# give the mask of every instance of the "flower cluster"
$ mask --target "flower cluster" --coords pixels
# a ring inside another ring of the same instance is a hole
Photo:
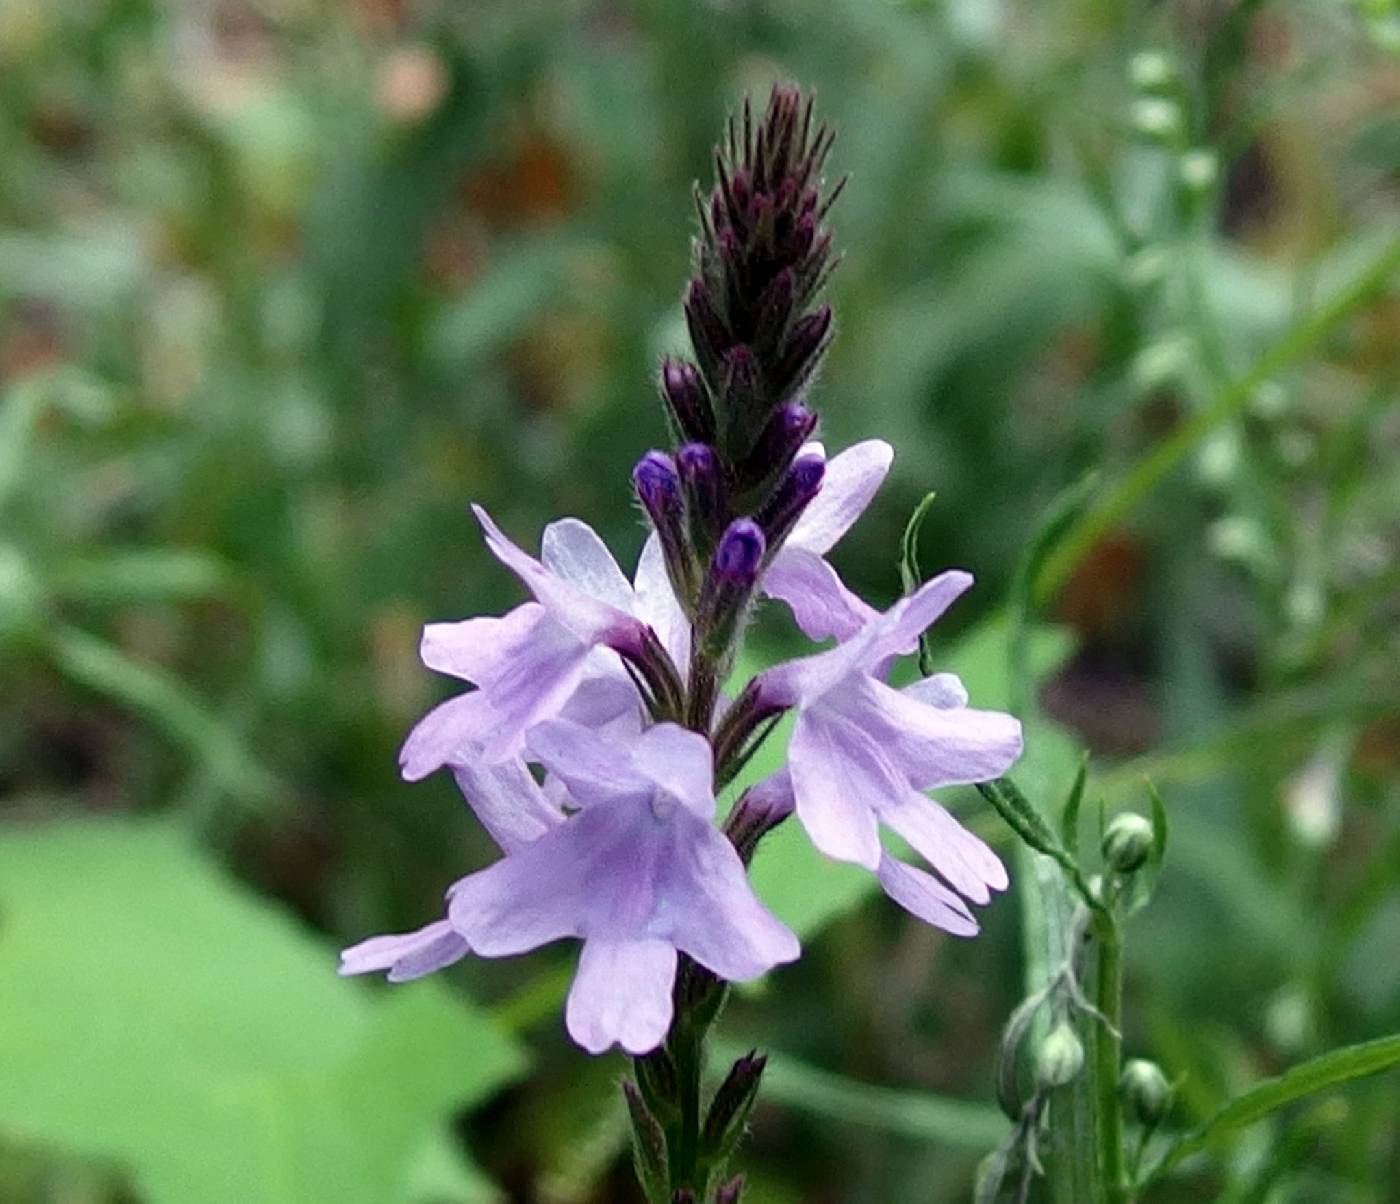
[[[664,1042],[674,1019],[681,957],[722,981],[747,981],[799,956],[798,939],[755,897],[745,866],[761,836],[793,813],[823,854],[869,868],[891,899],[934,926],[965,936],[978,930],[971,910],[1008,882],[999,859],[925,792],[1000,776],[1021,752],[1020,726],[1010,715],[973,709],[957,677],[937,674],[901,689],[887,683],[893,664],[972,582],[965,572],[945,572],[881,613],[849,591],[825,556],[856,521],[888,473],[894,452],[876,439],[827,459],[805,391],[833,333],[831,308],[816,302],[833,262],[822,171],[833,137],[796,90],[779,86],[757,122],[746,105],[717,155],[714,191],[700,201],[694,275],[683,297],[695,360],[666,359],[659,383],[678,446],[642,456],[632,481],[651,528],[631,581],[587,524],[567,518],[545,527],[538,558],[515,544],[480,507],[474,509],[490,552],[520,579],[533,598],[504,615],[428,625],[421,644],[424,664],[474,687],[433,709],[408,736],[400,762],[410,781],[447,767],[504,856],[449,889],[446,916],[415,933],[372,938],[344,952],[342,972],[386,971],[395,982],[425,975],[462,957],[514,955],[566,937],[583,941],[565,1018],[570,1035],[586,1049],[649,1053]],[[784,602],[807,637],[834,645],[761,673],[730,698],[723,692],[748,615],[763,595]],[[715,794],[730,782],[783,713],[796,713],[786,768],[744,793],[721,826]],[[903,862],[881,844],[882,825],[911,845],[927,868]]]

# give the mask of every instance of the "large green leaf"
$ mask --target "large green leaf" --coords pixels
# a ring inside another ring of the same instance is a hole
[[[0,1128],[27,1139],[125,1163],[152,1204],[376,1204],[409,1198],[409,1178],[428,1139],[455,1109],[480,1099],[522,1067],[522,1054],[486,1017],[431,980],[383,992],[336,978],[334,954],[273,908],[225,879],[163,822],[72,822],[5,832],[0,845]]]

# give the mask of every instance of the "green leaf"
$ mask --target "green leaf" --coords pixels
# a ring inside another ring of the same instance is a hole
[[[49,652],[59,669],[72,680],[146,716],[188,751],[230,793],[245,800],[264,801],[277,795],[277,783],[253,757],[236,732],[207,711],[178,680],[155,667],[133,660],[117,647],[73,627],[55,626],[49,632]]]
[[[1065,849],[1073,856],[1078,856],[1079,815],[1087,779],[1089,756],[1087,750],[1081,757],[1079,767],[1067,798],[1061,812],[1060,825],[1060,840]]]
[[[128,1165],[151,1204],[377,1204],[408,1199],[410,1177],[423,1143],[457,1108],[477,1101],[522,1068],[522,1054],[489,1020],[432,980],[380,991],[335,977],[333,951],[312,939],[280,911],[227,881],[164,822],[102,821],[5,831],[0,845],[0,1128],[27,1139]]]
[[[916,1090],[893,1088],[865,1083],[817,1068],[787,1055],[770,1052],[763,1080],[762,1099],[830,1120],[841,1126],[860,1125],[910,1139],[980,1151],[1001,1142],[1010,1127],[997,1109]],[[748,1048],[726,1038],[710,1041],[709,1064],[721,1075]]]
[[[205,551],[173,548],[129,548],[78,557],[62,563],[49,572],[46,584],[61,598],[104,604],[188,599],[213,595],[228,585],[228,572],[219,561]]]
[[[1280,1076],[1268,1079],[1228,1103],[1206,1122],[1176,1144],[1150,1173],[1149,1178],[1156,1178],[1187,1157],[1206,1148],[1231,1132],[1252,1124],[1273,1112],[1305,1097],[1367,1075],[1376,1074],[1400,1063],[1400,1033],[1332,1051],[1294,1067]]]

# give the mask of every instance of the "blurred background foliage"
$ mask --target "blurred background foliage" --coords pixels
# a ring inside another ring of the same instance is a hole
[[[28,1202],[632,1201],[615,1059],[589,1061],[563,1041],[557,1007],[572,951],[461,965],[438,981],[392,991],[333,979],[336,946],[436,916],[445,885],[490,855],[447,780],[400,784],[395,749],[414,718],[449,689],[416,662],[420,624],[513,605],[518,589],[483,550],[465,506],[479,499],[524,543],[560,512],[586,517],[629,562],[642,542],[626,471],[665,436],[653,380],[657,355],[679,346],[691,197],[727,108],[782,77],[816,88],[849,183],[834,216],[847,259],[832,285],[840,333],[816,394],[829,446],[881,435],[899,449],[893,478],[836,561],[873,600],[893,597],[898,535],[913,503],[934,489],[922,561],[974,569],[980,584],[937,637],[988,705],[1007,697],[998,619],[1021,549],[1049,500],[1091,468],[1111,483],[1160,454],[1152,490],[1100,534],[1048,601],[1038,695],[1068,756],[1030,785],[1063,791],[1077,740],[1096,755],[1090,797],[1138,803],[1146,771],[1168,799],[1174,841],[1160,893],[1129,945],[1127,1048],[1184,1077],[1179,1123],[1200,1119],[1241,1087],[1321,1049],[1400,1028],[1400,293],[1400,17],[1388,0],[830,0],[649,0],[587,4],[505,0],[0,0],[0,1200]],[[1005,1131],[989,1091],[998,1028],[1023,990],[1016,899],[991,907],[982,940],[958,943],[923,928],[781,834],[757,867],[764,894],[806,933],[807,957],[730,1007],[725,1037],[776,1052],[747,1153],[755,1201],[961,1201],[977,1160]],[[1400,1199],[1400,1084],[1391,1073],[1279,1118],[1159,1193],[1160,1199],[1359,1202]],[[781,616],[763,617],[754,662],[791,648]]]

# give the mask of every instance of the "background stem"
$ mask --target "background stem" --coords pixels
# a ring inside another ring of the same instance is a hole
[[[1095,1004],[1108,1023],[1096,1023],[1095,1062],[1094,1073],[1098,1107],[1099,1164],[1102,1172],[1103,1188],[1102,1198],[1109,1204],[1121,1204],[1127,1198],[1123,1159],[1122,1114],[1118,1096],[1121,1056],[1122,968],[1120,927],[1110,912],[1095,916],[1094,931],[1098,944]]]

